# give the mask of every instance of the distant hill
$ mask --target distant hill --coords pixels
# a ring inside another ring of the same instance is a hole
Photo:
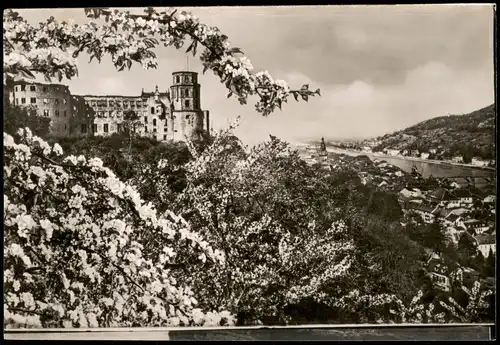
[[[378,144],[372,148],[373,152],[385,149],[406,150],[418,150],[421,152],[430,152],[431,148],[437,151],[435,159],[448,159],[458,155],[463,156],[465,162],[469,161],[473,157],[480,157],[484,159],[495,159],[495,104],[489,106],[465,115],[455,115],[443,116],[424,121],[403,130],[382,136],[377,138]]]

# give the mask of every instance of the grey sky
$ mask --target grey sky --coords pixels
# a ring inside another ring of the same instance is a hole
[[[412,6],[230,7],[184,8],[199,17],[202,22],[219,27],[228,37],[233,46],[240,47],[258,70],[268,70],[276,79],[285,79],[296,89],[306,82],[313,88],[321,88],[322,97],[298,103],[291,98],[282,111],[264,118],[253,110],[254,99],[246,106],[240,106],[236,99],[225,99],[226,91],[211,72],[200,76],[202,87],[202,108],[210,110],[215,129],[227,124],[227,119],[241,114],[242,120],[236,134],[249,144],[268,138],[268,132],[291,141],[313,137],[358,137],[378,135],[405,127],[426,119],[451,113],[456,114],[466,113],[494,103],[493,26],[493,5],[422,5]],[[157,84],[163,91],[169,87],[172,71],[187,68],[185,51],[161,47],[156,51],[160,61],[159,70],[145,71],[135,65],[131,71],[117,72],[107,58],[100,65],[82,57],[79,61],[80,78],[66,82],[74,94],[115,94],[136,95],[143,89],[152,91]],[[83,9],[18,10],[27,20],[35,24],[51,15],[61,20],[72,18],[77,22],[86,22]],[[201,63],[190,57],[190,69],[202,73]]]

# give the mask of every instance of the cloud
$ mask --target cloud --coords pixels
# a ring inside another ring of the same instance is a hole
[[[241,106],[235,98],[226,99],[225,87],[212,73],[200,74],[202,108],[210,110],[214,129],[227,126],[227,120],[241,114],[242,122],[236,132],[246,143],[256,143],[267,138],[270,133],[291,141],[316,137],[358,137],[378,135],[405,127],[426,119],[451,113],[466,113],[494,103],[493,24],[493,7],[488,5],[476,6],[382,6],[238,7],[184,8],[199,17],[202,22],[219,27],[234,46],[240,47],[251,60],[256,70],[266,69],[277,79],[285,79],[293,89],[309,83],[311,89],[320,88],[322,96],[311,98],[309,102],[295,102],[292,96],[283,109],[265,118],[255,112],[253,105],[257,99],[250,99],[247,106]],[[146,71],[135,65],[131,71],[117,72],[108,59],[99,64],[87,64],[88,58],[82,57],[79,62],[80,78],[67,82],[74,94],[115,94],[138,95],[142,88],[152,91],[157,84],[162,91],[168,89],[171,84],[171,72],[186,68],[186,55],[183,49],[163,48],[156,49],[160,64],[158,70]],[[33,25],[51,15],[62,21],[72,18],[78,23],[87,22],[82,9],[56,9],[48,11],[38,10],[19,10]],[[189,58],[190,70],[201,72],[202,66],[197,58]]]
[[[409,71],[401,83],[394,85],[377,85],[361,80],[345,85],[327,85],[299,73],[287,75],[287,80],[298,84],[307,83],[320,87],[322,96],[312,98],[308,103],[291,101],[284,108],[283,112],[272,115],[268,118],[243,122],[238,132],[242,139],[251,142],[266,139],[268,132],[293,142],[309,138],[318,138],[322,136],[329,138],[355,138],[378,135],[403,128],[433,117],[446,115],[467,113],[491,104],[494,97],[492,77],[486,73],[481,73],[457,71],[438,61],[430,61]]]

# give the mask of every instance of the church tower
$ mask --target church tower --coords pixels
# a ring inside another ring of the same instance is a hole
[[[174,126],[175,140],[185,140],[185,138],[192,138],[202,131],[209,129],[204,127],[206,122],[208,125],[208,111],[202,111],[200,103],[200,84],[198,84],[198,73],[186,71],[173,72],[173,83],[171,87],[171,99],[173,107],[172,116]]]

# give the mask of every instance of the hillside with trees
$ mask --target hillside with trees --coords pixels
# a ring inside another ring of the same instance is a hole
[[[479,157],[489,161],[495,158],[495,104],[486,107],[465,115],[453,115],[443,116],[424,121],[402,130],[376,138],[380,143],[371,149],[374,151],[381,151],[384,149],[407,150],[417,150],[420,152],[430,152],[431,149],[435,149],[436,153],[429,159],[450,159],[455,156],[462,156],[466,164],[474,157]]]

